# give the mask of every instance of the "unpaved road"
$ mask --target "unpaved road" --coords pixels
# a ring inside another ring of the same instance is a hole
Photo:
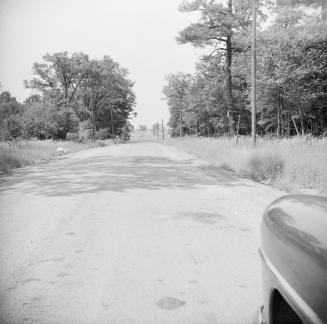
[[[154,143],[139,143],[93,149],[66,156],[62,159],[19,170],[12,176],[2,179],[0,187],[0,315],[0,323],[109,323],[170,324],[251,323],[255,311],[261,300],[261,268],[258,254],[260,222],[264,208],[275,198],[284,194],[266,186],[235,178],[232,174],[208,167],[205,163],[174,148]]]

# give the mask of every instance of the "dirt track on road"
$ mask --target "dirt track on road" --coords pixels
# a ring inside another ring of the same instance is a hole
[[[258,253],[261,216],[266,206],[283,193],[263,185],[237,178],[231,173],[211,167],[194,157],[168,146],[155,143],[136,143],[92,149],[68,155],[62,159],[22,169],[0,181],[0,323],[76,323],[203,324],[220,323],[242,324],[251,323],[255,310],[262,300],[260,259]]]

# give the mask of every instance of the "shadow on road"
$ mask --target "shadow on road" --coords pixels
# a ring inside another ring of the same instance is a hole
[[[229,172],[219,169],[209,171],[192,164],[195,160],[174,160],[166,157],[144,156],[117,157],[107,156],[96,156],[96,157],[81,159],[66,159],[23,169],[17,172],[16,176],[4,178],[0,187],[0,191],[17,189],[34,194],[48,196],[67,196],[86,193],[95,193],[107,191],[122,192],[126,190],[133,189],[194,188],[199,185],[214,185],[218,183],[227,186],[246,185]]]

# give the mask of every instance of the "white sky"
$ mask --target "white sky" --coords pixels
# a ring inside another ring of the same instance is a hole
[[[105,55],[109,55],[130,71],[130,79],[135,81],[134,90],[136,94],[138,117],[133,121],[133,125],[146,124],[150,126],[161,119],[166,123],[169,117],[168,110],[161,91],[165,83],[165,75],[179,71],[193,73],[197,57],[190,45],[178,45],[175,40],[178,33],[192,21],[196,20],[195,15],[179,13],[178,8],[181,0],[61,0],[0,0],[0,81],[3,86],[2,90],[7,90],[21,102],[29,95],[30,91],[23,88],[23,80],[32,78],[31,70],[33,62],[41,62],[43,54],[63,51],[67,51],[71,54],[76,51],[81,51],[95,58],[101,58]]]

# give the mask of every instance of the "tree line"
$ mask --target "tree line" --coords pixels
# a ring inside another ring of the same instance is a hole
[[[169,107],[170,115],[169,126],[173,135],[180,136],[186,134],[219,135],[236,133],[247,135],[251,134],[251,48],[252,0],[227,0],[227,6],[213,0],[184,1],[180,7],[181,12],[199,12],[199,19],[181,31],[177,37],[177,42],[181,44],[190,44],[196,48],[206,48],[208,53],[199,59],[194,75],[178,72],[167,77],[167,82],[163,90]],[[265,23],[268,14],[276,17],[269,26],[259,31],[257,41],[257,130],[260,135],[287,136],[309,134],[319,136],[327,133],[327,47],[326,0],[303,0],[299,1],[285,0],[257,0],[258,27]]]
[[[109,56],[105,56],[101,59],[92,59],[86,54],[80,52],[70,55],[66,52],[43,55],[43,62],[33,64],[33,79],[24,81],[25,87],[32,90],[32,94],[23,103],[19,103],[9,92],[3,91],[0,95],[0,140],[9,140],[17,138],[61,139],[84,140],[88,138],[97,139],[103,139],[129,132],[133,129],[129,119],[136,115],[134,110],[135,102],[135,95],[132,88],[134,83],[128,79],[128,71],[122,67]]]

